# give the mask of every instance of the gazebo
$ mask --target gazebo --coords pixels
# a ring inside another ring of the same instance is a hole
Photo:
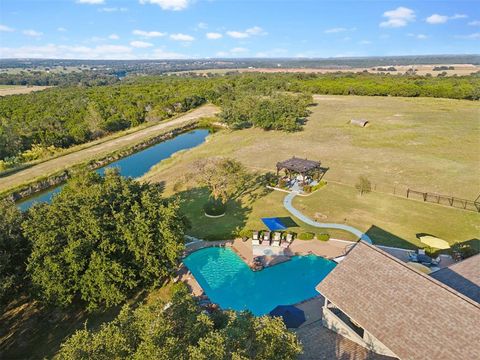
[[[309,177],[313,178],[323,173],[320,162],[306,159],[298,158],[295,156],[287,160],[277,163],[277,178],[281,170],[285,170],[286,174],[291,181],[292,176],[302,175],[302,181]]]

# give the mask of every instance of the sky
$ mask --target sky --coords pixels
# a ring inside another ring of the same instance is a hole
[[[287,57],[348,57],[443,54],[480,54],[480,0],[460,1],[384,1],[260,0],[13,0],[0,0],[0,58],[26,57],[33,58],[102,59],[151,59]]]

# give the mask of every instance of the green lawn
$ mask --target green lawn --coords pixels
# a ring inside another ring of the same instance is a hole
[[[324,177],[330,184],[319,193],[296,202],[309,215],[319,215],[319,221],[347,223],[368,232],[377,243],[408,247],[419,245],[415,235],[419,233],[430,233],[452,242],[480,238],[480,214],[404,199],[381,193],[373,193],[359,199],[353,187],[360,175],[366,175],[379,191],[387,192],[403,192],[409,188],[474,199],[478,196],[480,173],[480,154],[477,150],[480,131],[480,120],[478,102],[443,99],[340,96],[315,97],[317,105],[311,108],[312,113],[302,131],[294,133],[248,129],[236,131],[222,130],[210,136],[205,143],[194,149],[180,153],[155,167],[145,176],[144,180],[165,182],[167,196],[173,193],[173,186],[180,175],[189,171],[191,163],[201,158],[221,155],[239,160],[250,170],[262,173],[275,170],[275,164],[294,155],[319,160],[329,169]],[[232,213],[221,219],[205,219],[202,207],[207,198],[204,193],[198,200],[191,198],[188,206],[183,206],[193,223],[192,234],[201,237],[213,238],[226,236],[242,226],[251,229],[264,228],[259,219],[263,216],[288,216],[282,205],[283,193],[271,193],[251,201],[242,200],[233,206]],[[364,129],[347,124],[351,118],[365,118],[372,124]],[[352,239],[350,234],[331,232],[333,237]],[[312,230],[303,224],[299,231]],[[335,181],[349,186],[333,185]]]
[[[313,218],[317,217],[321,222],[345,222],[367,233],[376,244],[403,247],[420,246],[422,245],[415,235],[422,233],[427,233],[445,239],[450,243],[463,242],[474,239],[480,239],[480,214],[424,202],[411,200],[381,193],[374,192],[360,196],[354,188],[337,184],[330,184],[308,197],[296,197],[293,206]]]

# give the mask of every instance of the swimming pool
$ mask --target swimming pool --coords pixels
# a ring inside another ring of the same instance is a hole
[[[225,309],[244,310],[249,310],[256,315],[262,315],[268,313],[278,305],[294,304],[319,294],[315,289],[319,282],[325,278],[336,265],[333,261],[313,255],[292,257],[290,261],[273,266],[257,272],[252,271],[244,261],[232,250],[228,248],[219,248],[213,247],[196,251],[184,259],[184,263],[212,301]]]

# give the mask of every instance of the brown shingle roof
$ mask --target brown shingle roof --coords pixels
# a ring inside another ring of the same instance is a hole
[[[312,170],[320,168],[321,163],[316,161],[311,160],[292,157],[293,158],[277,163],[277,169],[286,169],[300,173],[304,173]]]
[[[336,268],[317,286],[317,290],[386,346],[399,357],[405,359],[480,359],[480,305],[434,279],[411,268],[404,263],[372,245],[360,241]]]
[[[432,273],[431,276],[436,279],[463,294],[476,302],[480,303],[480,254],[478,254],[460,262]]]

